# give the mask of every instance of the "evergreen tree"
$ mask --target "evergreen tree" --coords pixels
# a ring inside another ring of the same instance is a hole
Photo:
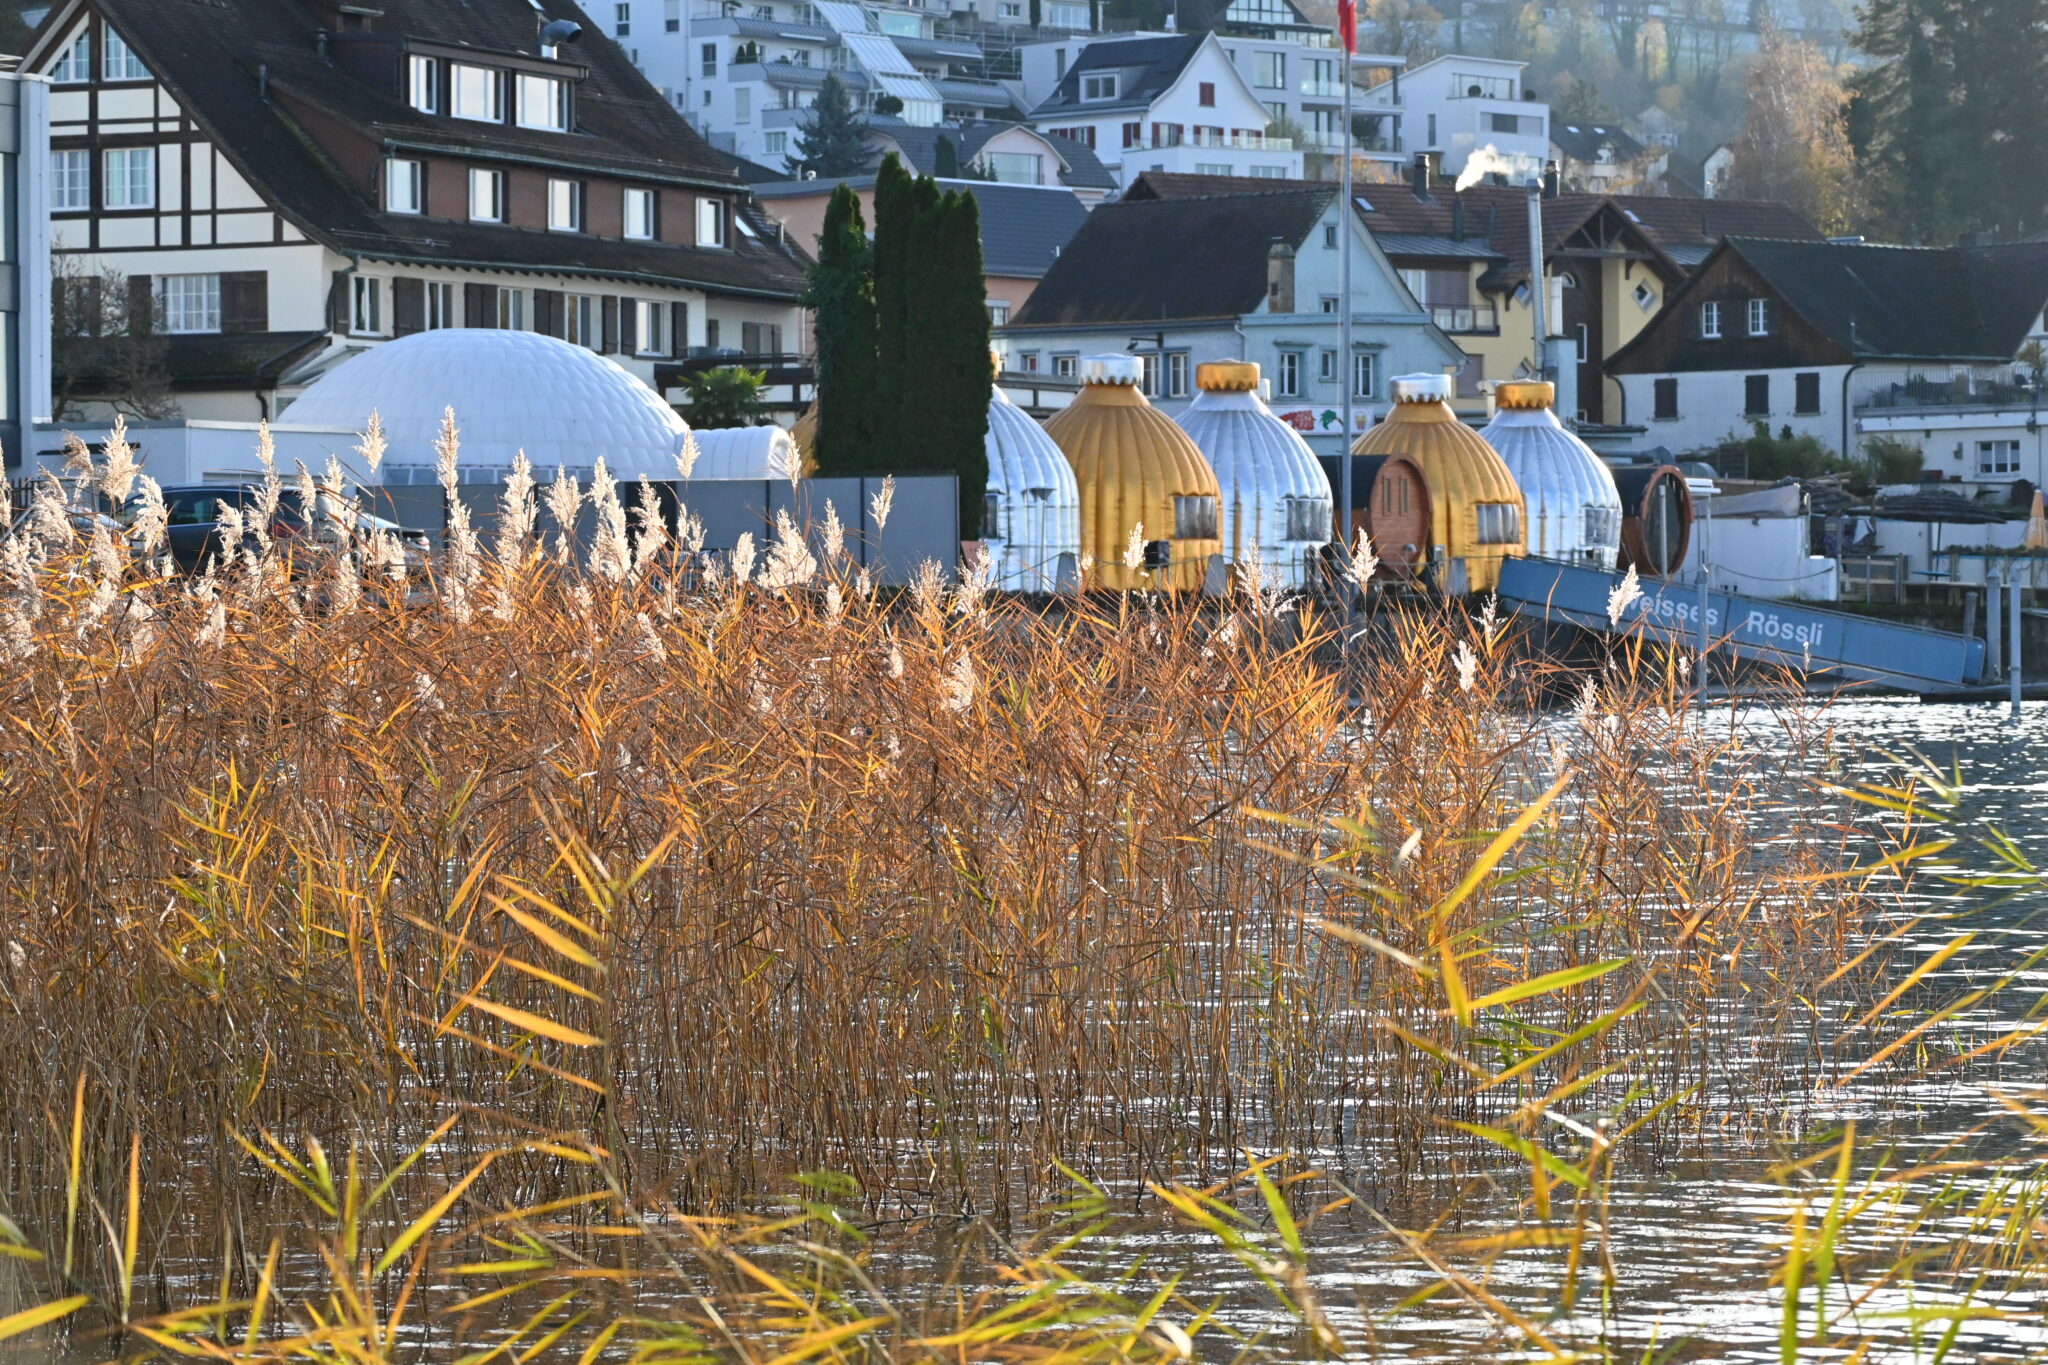
[[[993,376],[990,329],[977,199],[971,193],[960,190],[942,212],[939,229],[943,298],[938,330],[943,334],[943,352],[935,357],[935,397],[943,426],[941,458],[959,477],[960,533],[964,540],[980,540],[989,472],[986,445]]]
[[[2039,0],[1870,0],[1863,8],[1856,45],[1876,62],[1853,80],[1850,132],[1867,173],[1876,229],[1900,240],[1942,245],[1963,229],[1988,228],[2015,232],[2040,228],[2048,215],[2048,30],[2041,22]]]
[[[873,293],[878,341],[871,413],[875,457],[883,468],[901,468],[906,449],[901,416],[909,383],[907,344],[911,329],[908,289],[916,271],[915,258],[909,254],[916,213],[914,182],[893,153],[885,157],[877,176],[874,197]]]
[[[799,128],[795,152],[785,159],[792,174],[834,177],[858,175],[867,169],[871,156],[865,139],[869,131],[866,122],[856,115],[844,87],[835,75],[827,72],[816,99]]]
[[[874,401],[877,338],[871,258],[859,198],[849,186],[840,185],[830,197],[805,303],[815,310],[819,400],[819,425],[814,454],[820,474],[845,475],[877,468],[883,463],[876,454]]]

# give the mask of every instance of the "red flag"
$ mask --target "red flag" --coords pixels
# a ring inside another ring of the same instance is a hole
[[[1355,55],[1357,51],[1357,9],[1356,0],[1338,0],[1337,8],[1339,36],[1348,54]]]

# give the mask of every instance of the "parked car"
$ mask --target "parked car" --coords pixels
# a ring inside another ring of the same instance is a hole
[[[85,507],[71,505],[64,508],[65,518],[81,545],[90,538],[96,526],[106,528],[111,535],[118,537],[124,529],[120,521]],[[0,544],[10,541],[26,532],[32,524],[35,514],[32,510],[24,510],[15,516],[0,537]]]
[[[254,517],[261,505],[263,488],[255,484],[178,485],[161,490],[167,513],[166,538],[170,554],[179,571],[199,573],[208,561],[225,562],[230,552],[219,518],[223,504],[241,509],[245,517]],[[398,536],[410,572],[424,569],[429,546],[426,535],[363,512],[355,511],[353,527],[347,526],[342,502],[332,494],[316,493],[316,515],[310,516],[298,490],[284,489],[268,528],[272,541],[288,549],[297,544],[335,546],[346,536],[359,544],[374,533],[388,532]],[[234,549],[254,548],[253,528]],[[131,523],[140,501],[132,498],[124,511]]]

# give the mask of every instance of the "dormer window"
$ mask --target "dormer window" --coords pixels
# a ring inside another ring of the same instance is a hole
[[[624,235],[629,239],[652,240],[656,235],[655,192],[645,189],[629,188],[624,190],[623,201]]]
[[[442,108],[440,63],[433,57],[410,54],[407,59],[408,102],[413,109],[427,114],[439,114]]]
[[[1749,300],[1747,312],[1748,334],[1753,337],[1761,337],[1770,334],[1770,300],[1758,298]]]
[[[1699,334],[1704,339],[1718,339],[1722,336],[1721,315],[1721,304],[1717,302],[1705,302],[1700,305],[1699,316]]]
[[[84,84],[92,80],[91,49],[89,34],[81,30],[79,35],[65,50],[51,70],[51,78],[54,84]]]
[[[150,71],[117,32],[109,27],[104,29],[102,76],[108,82],[138,81],[150,79]]]
[[[726,225],[726,205],[723,200],[711,198],[700,198],[697,202],[698,224],[697,238],[699,246],[722,247],[727,246]]]
[[[502,222],[504,218],[504,182],[502,172],[472,168],[469,172],[469,216],[471,220],[481,222]]]
[[[452,113],[455,118],[483,122],[502,123],[504,119],[502,81],[499,71],[455,62],[451,67]]]
[[[517,121],[519,127],[547,131],[568,132],[570,127],[569,86],[567,82],[556,78],[522,73],[516,77]]]
[[[1081,99],[1088,102],[1114,100],[1119,95],[1119,82],[1117,73],[1085,73],[1081,78]]]
[[[424,186],[423,163],[417,159],[393,158],[386,162],[386,194],[385,205],[388,213],[417,214],[424,212]]]

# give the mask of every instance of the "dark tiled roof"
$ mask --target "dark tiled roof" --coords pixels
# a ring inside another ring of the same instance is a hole
[[[1776,291],[1785,306],[1848,351],[1860,357],[2008,361],[2020,349],[2048,302],[2048,243],[1944,249],[1731,239],[1725,249],[1739,256]]]
[[[567,135],[419,115],[394,93],[373,88],[319,54],[312,40],[323,20],[304,0],[95,0],[101,10],[259,193],[311,237],[342,250],[398,260],[537,270],[563,270],[776,295],[798,292],[804,283],[802,259],[768,238],[745,239],[729,252],[531,232],[383,213],[306,131],[303,116],[324,117],[391,144],[444,149],[469,158],[499,157],[723,189],[737,188],[738,178],[571,0],[383,0],[375,29],[495,53],[533,55],[539,24],[560,17],[582,25],[582,41],[561,50],[564,62],[589,70],[577,94],[578,132]],[[271,98],[264,99],[258,69],[266,70]]]
[[[1070,191],[1057,187],[1043,187],[948,179],[939,182],[944,188],[968,191],[977,199],[986,274],[1022,278],[1038,278],[1045,274],[1088,217],[1087,207]],[[762,187],[763,199],[770,204],[789,198],[827,195],[842,183],[862,192],[872,190],[876,176],[872,175],[799,181],[786,180]]]
[[[985,270],[990,275],[1030,278],[1045,276],[1089,217],[1089,210],[1072,192],[1058,188],[991,183],[942,181],[943,186],[969,191],[978,202]]]
[[[1618,126],[1586,123],[1568,124],[1553,110],[1550,120],[1550,140],[1566,158],[1588,163],[1597,161],[1602,147],[1611,149],[1614,160],[1624,162],[1633,160],[1642,155],[1645,149],[1638,140]]]
[[[890,117],[870,120],[876,134],[889,140],[901,151],[905,165],[919,175],[937,174],[937,144],[942,138],[954,144],[956,165],[963,169],[972,164],[989,141],[1003,132],[1022,127],[1047,143],[1062,163],[1061,183],[1070,188],[1114,190],[1118,182],[1092,150],[1075,140],[1037,132],[1020,123],[996,119],[936,126],[910,126]]]
[[[1014,320],[1013,326],[1044,326],[1238,317],[1255,311],[1266,296],[1269,247],[1278,239],[1298,248],[1336,195],[1332,186],[1265,193],[1172,200],[1126,201],[1095,208]]]
[[[1140,174],[1123,196],[1125,202],[1156,199],[1177,199],[1237,194],[1268,193],[1278,189],[1333,189],[1331,182],[1147,171]]]
[[[274,382],[287,368],[328,339],[325,332],[263,332],[249,333],[173,335],[164,338],[166,370],[175,387],[183,391],[223,386],[254,388],[261,381]],[[80,349],[77,374],[58,374],[84,391],[95,391],[107,382],[90,347]]]
[[[1820,230],[1785,202],[1759,200],[1704,199],[1635,195],[1612,195],[1609,199],[1643,226],[1650,236],[1669,252],[1686,246],[1711,248],[1727,237],[1746,237],[1815,242],[1826,240]]]
[[[1091,43],[1083,48],[1052,94],[1030,114],[1034,119],[1066,114],[1107,112],[1147,107],[1176,80],[1205,39],[1201,32],[1125,40],[1110,39]],[[1084,73],[1118,72],[1118,97],[1113,100],[1082,101],[1080,80]]]

